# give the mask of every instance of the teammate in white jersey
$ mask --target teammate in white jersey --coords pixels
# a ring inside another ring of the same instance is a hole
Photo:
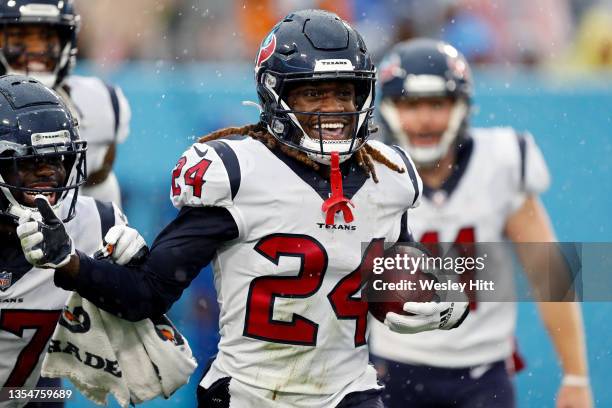
[[[47,258],[41,262],[41,267],[33,267],[26,259],[18,238],[17,223],[18,218],[40,217],[35,201],[36,195],[43,194],[50,205],[48,216],[58,217],[63,220],[66,232],[72,237],[74,247],[90,255],[101,247],[104,234],[114,226],[123,226],[126,221],[122,213],[113,204],[100,202],[88,197],[78,197],[78,187],[84,182],[85,143],[79,139],[77,123],[58,95],[32,79],[16,75],[0,76],[0,115],[3,125],[0,135],[0,243],[0,347],[0,388],[11,387],[28,390],[35,387],[39,378],[43,357],[69,293],[53,284],[55,253],[49,253]],[[130,259],[136,252],[126,246],[123,237],[127,229],[115,227],[115,237],[123,239],[116,243],[122,246],[115,256],[122,252]],[[25,404],[24,400],[0,400],[0,407],[19,407]],[[47,382],[44,386],[59,385]],[[52,228],[47,232],[53,234],[56,230]],[[144,242],[139,238],[134,242]]]
[[[166,311],[206,264],[213,262],[215,283],[221,311],[219,354],[211,363],[200,384],[197,397],[202,407],[381,407],[380,390],[373,367],[368,364],[367,333],[367,303],[360,299],[361,272],[371,270],[373,257],[382,255],[384,241],[409,240],[406,211],[417,204],[422,185],[410,160],[403,150],[368,141],[374,100],[375,70],[360,34],[334,14],[318,10],[306,10],[290,14],[278,24],[263,41],[256,60],[257,89],[262,109],[261,121],[255,125],[221,130],[206,136],[187,150],[172,172],[171,199],[180,212],[176,219],[158,236],[145,263],[136,270],[100,262],[79,253],[55,274],[58,285],[75,290],[106,310],[134,320]],[[387,315],[391,326],[397,330],[418,332],[433,327],[452,329],[467,312],[467,303],[405,304],[413,316]],[[362,255],[362,243],[368,248]]]
[[[381,65],[380,78],[382,85],[381,113],[394,142],[406,148],[415,162],[423,181],[423,197],[420,207],[412,212],[410,227],[415,239],[431,246],[440,243],[500,242],[507,239],[516,243],[555,241],[546,211],[537,197],[549,186],[549,176],[545,162],[531,135],[518,133],[510,128],[473,129],[467,125],[472,91],[472,80],[467,61],[451,45],[433,40],[420,39],[396,45],[390,50]],[[470,314],[459,329],[443,333],[422,333],[412,336],[400,336],[373,322],[371,344],[372,354],[381,358],[380,365],[387,375],[388,407],[514,407],[513,387],[506,366],[513,353],[517,305],[510,302],[480,302],[476,298]],[[590,402],[584,341],[579,305],[571,303],[539,303],[541,315],[557,350],[565,376],[558,395],[557,407],[590,407]],[[513,283],[512,259],[502,257],[487,268],[508,281],[507,287]],[[524,267],[537,271],[537,257],[518,253]]]
[[[130,109],[127,101],[119,87],[108,84],[99,78],[70,75],[76,59],[77,47],[77,34],[80,23],[80,16],[76,14],[72,0],[17,0],[0,3],[0,74],[15,73],[32,76],[60,94],[79,121],[81,138],[88,142],[87,166],[87,180],[80,193],[105,201],[111,201],[121,207],[120,187],[112,168],[115,159],[116,145],[126,139],[129,131]]]

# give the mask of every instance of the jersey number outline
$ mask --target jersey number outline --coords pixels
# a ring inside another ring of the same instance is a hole
[[[202,187],[205,182],[203,178],[212,162],[213,161],[203,158],[201,160],[191,167],[186,170],[184,176],[184,181],[185,185],[193,187],[193,195],[196,197],[201,198],[202,191]],[[180,185],[177,181],[181,174],[183,168],[187,162],[187,158],[183,155],[178,161],[172,173],[172,193],[174,197],[180,195],[182,190]]]
[[[276,343],[316,346],[318,324],[293,312],[291,321],[281,321],[273,319],[274,302],[276,298],[306,298],[315,294],[321,288],[328,264],[328,255],[323,246],[314,237],[298,234],[279,234],[267,235],[256,244],[255,250],[277,266],[281,256],[300,257],[300,269],[297,276],[263,276],[255,278],[251,281],[248,294],[243,335],[249,337]],[[372,270],[373,259],[383,255],[384,241],[381,237],[372,241],[367,248],[360,264],[355,270],[341,279],[328,294],[327,298],[339,320],[356,320],[354,340],[355,348],[366,344],[367,316],[368,304],[360,298],[353,298],[361,287],[362,273]]]
[[[30,341],[21,351],[10,374],[9,375],[3,387],[23,387],[26,381],[38,363],[41,353],[43,353],[54,331],[61,314],[61,310],[40,310],[18,309],[6,309],[0,312],[0,329],[13,334],[19,337],[23,337],[23,333],[25,329],[36,329],[36,330]]]
[[[476,241],[475,230],[473,226],[460,228],[455,238],[454,243],[452,248],[456,250],[458,256],[475,259],[476,255],[476,249],[475,245]],[[429,230],[425,232],[421,237],[419,241],[431,252],[433,256],[440,256],[441,250],[438,231]],[[470,310],[477,310],[477,295],[475,291],[466,290],[466,294],[468,295]],[[475,277],[475,273],[473,269],[467,270],[460,277],[461,282],[469,283],[470,280]]]

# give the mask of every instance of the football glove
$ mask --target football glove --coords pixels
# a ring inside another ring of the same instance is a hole
[[[67,233],[64,225],[54,212],[45,196],[41,195],[37,195],[34,200],[43,221],[36,221],[30,211],[23,214],[18,221],[17,234],[20,239],[21,244],[26,260],[34,266],[45,268],[59,268],[65,265],[69,262],[70,258],[75,252],[71,238]]]
[[[463,321],[467,315],[469,302],[406,302],[403,306],[403,310],[411,315],[400,314],[392,312],[387,313],[385,323],[392,331],[405,334],[412,334],[437,329],[448,330],[458,327]]]
[[[114,225],[107,233],[104,238],[103,248],[94,254],[94,258],[99,259],[106,259],[120,265],[136,265],[142,262],[148,254],[148,248],[144,239],[136,230],[126,225]]]

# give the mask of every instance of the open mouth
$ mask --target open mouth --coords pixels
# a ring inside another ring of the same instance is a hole
[[[36,206],[34,199],[37,195],[42,195],[46,197],[51,206],[56,205],[58,193],[56,192],[41,191],[39,192],[23,192],[22,195],[22,204],[27,206],[34,207]],[[55,184],[48,184],[37,183],[26,186],[26,187],[31,189],[40,190],[46,190],[57,187]]]
[[[43,72],[51,72],[53,69],[54,63],[45,57],[31,57],[27,58],[23,56],[11,61],[10,64],[13,69],[18,71],[22,71],[38,73]]]
[[[443,134],[436,132],[432,132],[430,133],[422,133],[411,135],[410,140],[413,145],[418,146],[427,147],[436,145],[440,143]]]
[[[346,134],[348,130],[348,125],[343,122],[338,121],[336,122],[328,122],[319,124],[319,122],[311,126],[315,134],[314,135],[317,139],[321,135],[324,140],[341,140],[346,139]]]
[[[48,71],[48,64],[44,62],[36,60],[29,60],[27,66],[27,71],[30,72],[44,72]]]

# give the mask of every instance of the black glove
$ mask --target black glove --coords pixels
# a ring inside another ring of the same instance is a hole
[[[64,225],[54,212],[46,198],[42,195],[35,196],[35,203],[42,218],[42,221],[36,221],[29,212],[20,218],[16,233],[19,237],[24,254],[28,262],[37,267],[52,268],[59,268],[65,265],[69,262],[71,256],[75,253],[73,244],[71,238],[67,233]]]

